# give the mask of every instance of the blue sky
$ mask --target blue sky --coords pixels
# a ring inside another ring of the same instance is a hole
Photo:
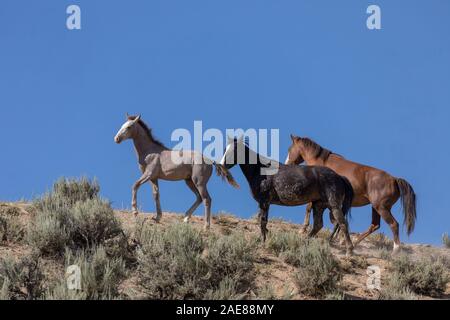
[[[140,113],[159,139],[171,147],[170,135],[175,128],[193,129],[193,120],[202,120],[205,128],[280,128],[280,158],[285,159],[291,133],[312,138],[324,146],[353,160],[381,168],[410,182],[418,195],[418,219],[415,232],[408,238],[402,229],[401,241],[439,243],[443,232],[450,232],[450,214],[448,208],[450,172],[448,168],[450,128],[447,123],[450,116],[450,2],[443,0],[400,1],[238,0],[219,1],[199,0],[71,1],[53,0],[41,1],[3,0],[0,10],[0,100],[1,116],[0,199],[11,201],[43,194],[59,176],[97,176],[101,184],[103,195],[111,200],[115,207],[129,207],[132,185],[139,175],[132,143],[114,145],[113,137],[123,121],[125,112]],[[232,172],[241,185],[241,190],[235,190],[214,176],[209,185],[214,212],[222,210],[246,217],[253,215],[257,207],[237,166]],[[183,182],[161,182],[161,202],[164,210],[184,212],[195,199]],[[371,4],[380,5],[382,12],[382,30],[370,31],[366,28],[366,7]],[[66,28],[66,6],[78,4],[82,11],[82,30],[70,31]],[[298,222],[304,218],[304,207],[288,208],[272,206],[270,215]],[[364,231],[370,223],[371,208],[353,209],[352,231]],[[150,189],[146,186],[139,192],[139,202],[146,211],[155,211]],[[404,221],[398,205],[393,210],[399,222]],[[382,222],[382,231],[391,237],[390,229]],[[201,206],[196,214],[204,213]]]

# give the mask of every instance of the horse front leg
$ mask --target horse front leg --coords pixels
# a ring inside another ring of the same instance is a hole
[[[269,207],[270,205],[266,203],[260,203],[259,206],[260,211],[259,213],[260,221],[260,225],[262,237],[263,242],[265,242],[267,237],[268,229],[267,230],[268,217]]]
[[[152,180],[151,182],[152,188],[152,192],[155,203],[156,209],[157,214],[155,218],[152,218],[157,222],[159,222],[161,220],[162,216],[162,211],[161,209],[160,200],[159,185],[158,180]]]
[[[306,210],[304,221],[302,229],[302,233],[307,233],[310,223],[310,216],[312,208],[312,202],[308,203]]]
[[[150,176],[149,172],[144,172],[144,173],[134,184],[132,188],[132,203],[131,201],[132,213],[133,213],[137,216],[139,212],[138,213],[137,202],[137,193],[140,186],[145,183],[151,179],[151,174]]]

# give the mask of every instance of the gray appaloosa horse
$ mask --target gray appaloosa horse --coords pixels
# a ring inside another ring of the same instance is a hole
[[[211,176],[214,166],[218,175],[227,180],[228,183],[237,188],[238,185],[228,170],[223,166],[212,161],[196,151],[186,150],[171,150],[153,137],[151,129],[142,121],[140,116],[130,116],[126,114],[126,121],[115,136],[114,141],[119,144],[123,141],[129,139],[133,140],[138,159],[139,167],[143,174],[137,182],[133,185],[132,192],[132,209],[135,214],[138,214],[137,203],[137,192],[140,186],[147,182],[151,183],[153,191],[153,196],[155,201],[157,214],[154,220],[159,222],[162,216],[162,212],[160,203],[158,179],[173,181],[184,180],[188,186],[196,196],[196,200],[193,205],[189,208],[185,214],[184,222],[189,222],[193,212],[197,209],[199,205],[203,202],[205,207],[205,229],[209,229],[211,222],[211,198],[207,189],[207,184]]]

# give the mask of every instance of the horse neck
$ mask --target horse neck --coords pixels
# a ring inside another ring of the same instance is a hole
[[[139,163],[144,166],[146,156],[152,153],[160,153],[165,150],[169,149],[154,142],[151,138],[145,131],[144,129],[139,126],[135,137],[133,137],[133,141]]]
[[[245,154],[249,156],[248,159],[250,159],[250,154],[252,154],[252,156],[256,156],[257,162],[258,163],[254,164],[247,163],[247,159],[246,158],[246,163],[240,164],[239,165],[244,175],[249,183],[251,183],[255,178],[260,176],[261,174],[261,169],[262,165],[259,159],[259,154],[250,149],[246,146],[245,147]]]
[[[316,156],[312,154],[312,151],[304,147],[303,146],[301,153],[301,155],[307,165],[321,165],[321,166],[325,165],[325,161],[319,157],[316,157]]]

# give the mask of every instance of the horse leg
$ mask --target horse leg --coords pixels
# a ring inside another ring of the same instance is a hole
[[[390,210],[390,208],[383,206],[379,207],[376,207],[376,211],[380,214],[383,219],[390,227],[393,234],[394,240],[393,252],[395,253],[399,251],[400,249],[401,244],[399,238],[399,225],[395,218],[393,216]]]
[[[380,214],[376,211],[374,207],[372,207],[372,221],[370,226],[369,226],[368,230],[358,236],[357,240],[355,241],[354,246],[358,245],[361,241],[380,228]]]
[[[185,214],[184,222],[186,223],[189,222],[190,219],[193,213],[198,207],[202,202],[202,197],[201,197],[199,192],[193,181],[190,179],[186,179],[185,181],[187,185],[196,196],[196,200],[193,205],[189,208]]]
[[[349,234],[347,221],[346,220],[342,211],[340,208],[332,208],[332,213],[337,222],[338,225],[345,238],[346,246],[346,253],[348,256],[352,254],[353,249],[353,245]]]
[[[330,244],[334,241],[333,240],[334,237],[339,235],[340,228],[339,225],[335,219],[333,215],[331,209],[329,215],[330,221],[334,226],[333,230],[331,234],[328,239]]]
[[[260,219],[260,225],[263,242],[267,241],[266,240],[267,235],[268,231],[267,226],[268,220],[269,204],[263,203],[259,203],[259,207],[260,211],[259,213]]]
[[[196,186],[205,207],[205,220],[204,229],[206,230],[210,229],[211,221],[211,203],[212,201],[207,189],[206,184],[206,183],[202,184],[197,184]]]
[[[152,192],[155,203],[157,214],[155,218],[153,219],[157,222],[159,222],[162,216],[162,212],[161,208],[160,201],[159,187],[158,180],[153,180],[151,181],[152,187]]]
[[[324,207],[316,203],[314,203],[312,207],[313,213],[313,227],[311,231],[309,232],[308,237],[313,237],[322,229],[323,225],[323,213],[325,209]]]
[[[132,214],[133,212],[136,216],[138,214],[137,203],[137,192],[140,187],[141,186],[148,181],[150,181],[151,177],[151,174],[147,171],[145,171],[143,175],[135,182],[132,188],[132,205],[131,203],[132,209]]]
[[[312,204],[310,201],[307,206],[305,215],[304,222],[302,229],[302,233],[307,233],[310,222],[310,216],[312,208]]]

